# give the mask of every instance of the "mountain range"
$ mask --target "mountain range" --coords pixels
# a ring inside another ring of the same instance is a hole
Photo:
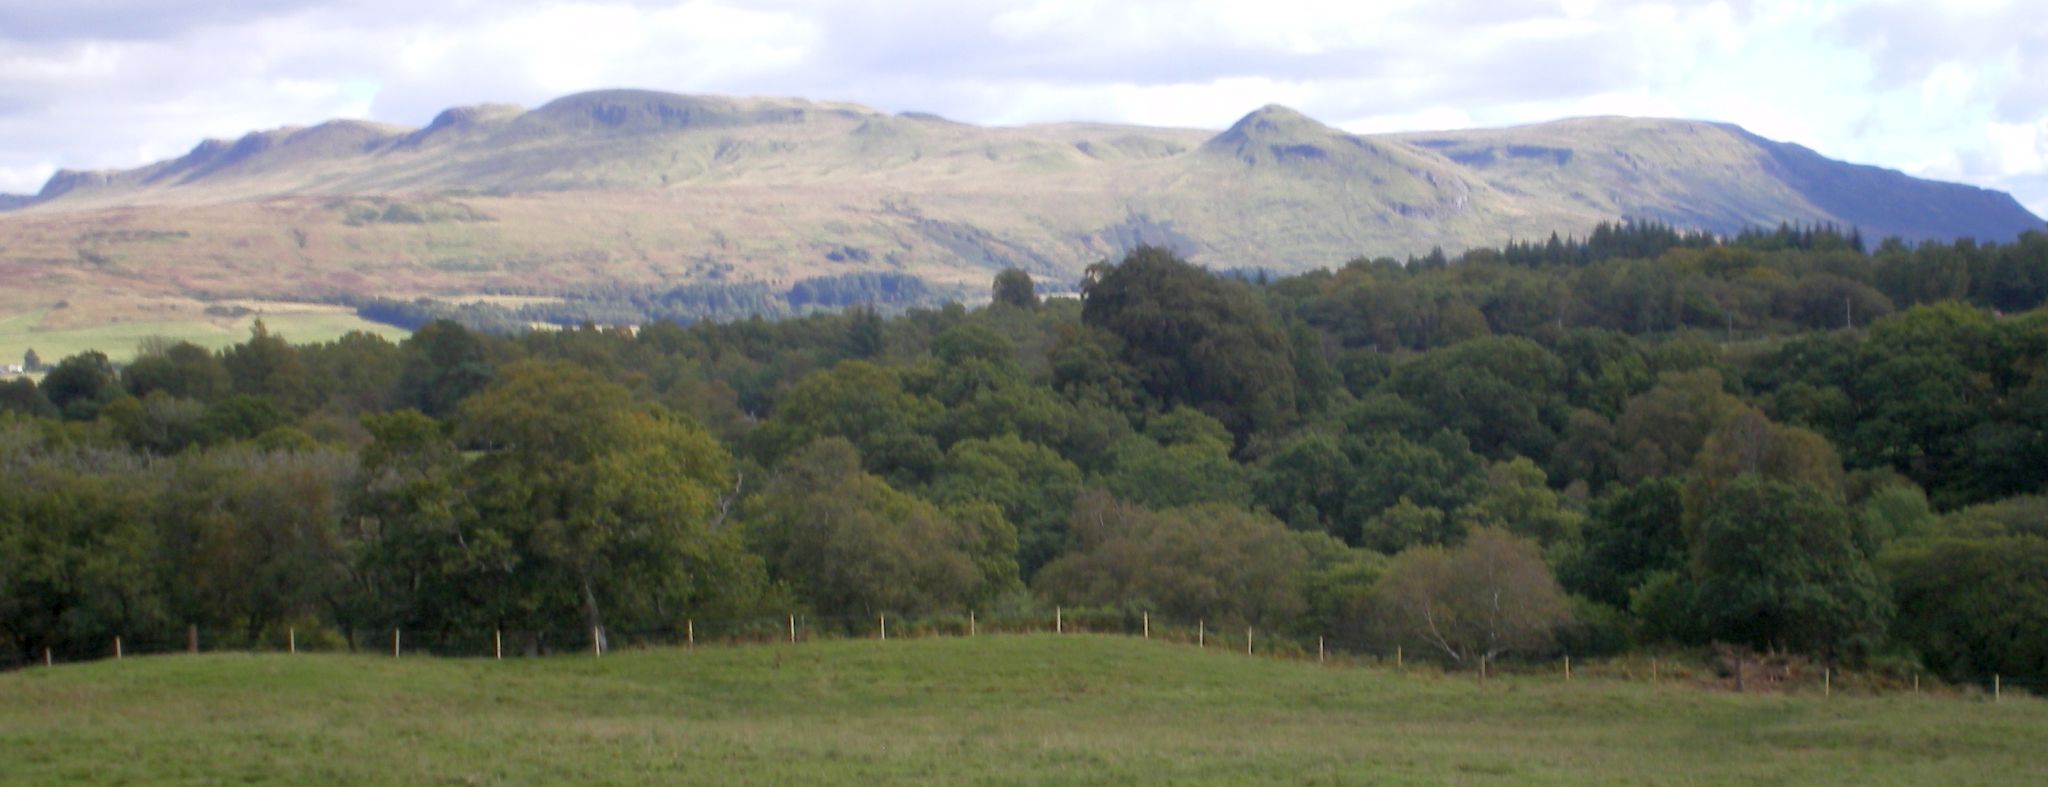
[[[995,269],[1016,265],[1052,282],[1072,282],[1084,267],[1139,243],[1170,246],[1204,265],[1293,271],[1379,255],[1394,257],[1586,232],[1598,222],[1630,217],[1725,233],[1784,222],[1853,225],[1869,238],[2008,240],[2043,223],[2007,194],[1838,161],[1722,123],[1613,117],[1582,118],[1511,128],[1370,135],[1349,134],[1282,106],[1259,108],[1223,131],[1082,123],[987,128],[920,113],[891,114],[852,104],[611,90],[570,95],[530,110],[500,104],[448,109],[419,129],[345,119],[203,142],[181,157],[126,171],[58,172],[37,195],[0,197],[0,273],[21,284],[0,300],[0,310],[70,297],[286,298],[483,293],[545,294],[589,287],[749,281],[780,287],[805,276],[862,271],[906,272],[936,282],[984,286]]]

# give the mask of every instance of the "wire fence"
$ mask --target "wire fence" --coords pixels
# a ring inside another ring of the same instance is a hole
[[[1546,677],[1563,681],[1647,682],[1744,692],[1843,694],[1917,694],[2001,698],[2048,694],[2048,679],[1994,675],[1973,682],[1947,683],[1912,667],[1872,665],[1852,672],[1796,656],[1730,650],[1632,653],[1575,661],[1570,654],[1458,659],[1439,649],[1370,641],[1359,634],[1313,635],[1284,631],[1265,631],[1241,621],[1175,620],[1143,610],[1056,607],[1048,611],[900,616],[888,614],[827,616],[796,612],[773,616],[687,618],[674,625],[657,627],[566,626],[472,631],[384,629],[345,630],[323,625],[269,627],[256,634],[224,634],[189,625],[183,635],[115,636],[101,650],[9,650],[0,654],[0,671],[132,657],[198,653],[348,653],[401,658],[427,657],[485,659],[591,656],[659,649],[788,645],[829,640],[886,640],[1053,634],[1126,636],[1235,655],[1309,662],[1338,667],[1390,669],[1431,676],[1504,677]]]

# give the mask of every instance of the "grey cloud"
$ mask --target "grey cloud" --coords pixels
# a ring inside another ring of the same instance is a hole
[[[2020,66],[2021,72],[2017,77],[1998,98],[1994,107],[2000,119],[2009,122],[2024,122],[2038,120],[2048,113],[2048,41],[2043,41],[2029,51],[2028,61]]]
[[[974,81],[984,85],[1084,87],[1112,84],[1151,86],[1203,84],[1230,78],[1262,78],[1278,82],[1358,84],[1363,90],[1313,109],[1335,116],[1395,111],[1445,104],[1467,106],[1507,100],[1538,101],[1610,90],[1639,80],[1656,53],[1639,53],[1634,34],[1616,26],[1483,48],[1470,46],[1471,39],[1506,23],[1558,15],[1554,3],[1522,2],[1504,8],[1499,3],[1445,3],[1393,21],[1403,32],[1381,42],[1305,54],[1208,40],[1199,26],[1094,33],[1106,46],[1081,46],[1057,34],[1011,38],[995,32],[989,9],[938,3],[912,14],[880,15],[842,8],[830,9],[819,17],[827,33],[808,73],[770,82],[795,91],[830,89],[833,96],[889,107],[913,106],[974,120],[1004,113],[965,91],[933,91],[933,84]],[[844,75],[821,83],[820,71]]]
[[[429,21],[455,22],[472,21],[522,8],[558,4],[561,0],[9,0],[0,6],[0,41],[47,42],[82,41],[138,41],[171,39],[201,28],[245,25],[310,12],[328,13],[353,20],[355,26],[399,27]],[[652,8],[676,6],[688,0],[591,0],[600,4]]]
[[[1948,4],[1916,5],[1891,2],[1861,5],[1844,11],[1837,29],[1840,40],[1874,51],[1878,78],[1886,87],[1917,81],[1945,62],[1985,62],[2017,50],[2024,57],[2048,42],[2048,17],[2027,3],[2014,2],[1997,9],[1959,9]]]
[[[85,41],[160,41],[178,38],[199,29],[244,26],[306,13],[325,13],[354,20],[354,26],[397,27],[420,22],[462,20],[524,7],[548,4],[551,0],[441,0],[435,3],[418,0],[10,0],[0,6],[0,41],[47,43]],[[674,0],[610,0],[631,5],[668,5]]]
[[[25,0],[0,6],[0,40],[47,42],[90,40],[115,41],[153,40],[173,37],[198,27],[245,23],[252,20],[283,15],[327,4],[319,0]]]
[[[1226,78],[1256,76],[1284,81],[1375,74],[1407,63],[1447,69],[1460,67],[1439,57],[1476,29],[1522,18],[1490,4],[1451,4],[1436,10],[1443,15],[1399,20],[1418,32],[1368,47],[1352,47],[1310,54],[1277,51],[1214,40],[1203,34],[1221,32],[1194,26],[1099,31],[1104,47],[1076,50],[1076,42],[1059,35],[1006,37],[993,30],[993,16],[983,9],[940,4],[905,15],[838,13],[821,17],[829,32],[818,65],[899,76],[949,75],[1060,84],[1119,82],[1146,85],[1198,83]],[[1548,10],[1539,16],[1555,15],[1551,4],[1525,3],[1518,5]],[[1474,9],[1490,7],[1494,12],[1481,17]]]
[[[1946,5],[1914,6],[1897,3],[1876,3],[1844,11],[1838,30],[1840,40],[1870,52],[1878,88],[1891,89],[1912,87],[1931,76],[1941,65],[1954,63],[1978,68],[2011,66],[2019,72],[2001,86],[1994,108],[2003,121],[2037,120],[2048,106],[2048,16],[2030,2],[2013,2],[1996,9],[1957,9]]]

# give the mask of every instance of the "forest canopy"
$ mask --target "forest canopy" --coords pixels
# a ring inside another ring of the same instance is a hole
[[[907,291],[899,281],[842,281],[806,296],[806,316],[497,334],[436,319],[399,344],[365,334],[300,345],[262,329],[222,352],[157,340],[123,367],[94,352],[59,360],[42,380],[0,385],[0,637],[11,654],[98,653],[113,636],[170,638],[196,624],[233,643],[271,642],[282,626],[352,642],[356,632],[402,628],[427,646],[509,629],[543,650],[590,630],[654,630],[714,615],[939,615],[1062,604],[1200,618],[1369,651],[1401,645],[1451,661],[1719,643],[1842,661],[1909,660],[1952,679],[2048,676],[2048,310],[2048,235],[2029,233],[2010,245],[1878,243],[1828,228],[1783,228],[1722,239],[1628,222],[1589,235],[1408,260],[1362,259],[1304,275],[1216,274],[1149,246],[1091,268],[1077,298],[1045,297],[1021,271],[995,275],[989,306],[816,311],[850,289]]]

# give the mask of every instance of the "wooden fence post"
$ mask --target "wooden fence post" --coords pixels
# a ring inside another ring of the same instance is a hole
[[[1831,698],[1831,680],[1832,674],[1831,667],[1824,667],[1824,698]]]
[[[288,652],[291,656],[296,654],[296,636],[295,627],[288,628]]]
[[[795,616],[791,613],[788,618],[789,630],[789,640],[793,645],[797,640]]]
[[[44,654],[44,665],[47,667],[53,665],[52,653],[51,648],[47,647],[46,646]]]
[[[593,646],[593,655],[602,657],[602,640],[600,627],[594,625],[591,630],[591,635]]]
[[[1403,650],[1401,646],[1397,646],[1396,651],[1396,665],[1398,671],[1404,669],[1404,665]]]
[[[1063,634],[1063,608],[1056,606],[1056,633]]]
[[[1994,674],[1994,701],[1999,701],[2002,696],[2002,675]]]
[[[502,660],[502,629],[494,629],[494,659]]]
[[[122,639],[119,635],[114,638],[114,649],[117,660],[124,658]]]
[[[1248,625],[1246,633],[1246,651],[1248,656],[1253,655],[1253,628]]]
[[[1198,648],[1205,647],[1205,621],[1198,618]]]
[[[1149,639],[1149,612],[1142,613],[1143,636],[1145,639]]]
[[[1566,655],[1564,658],[1564,678],[1566,682],[1570,682],[1571,678],[1571,663],[1570,656]]]
[[[188,652],[195,654],[199,652],[199,639],[198,630],[196,624],[188,624]]]
[[[975,636],[977,632],[975,613],[973,610],[970,610],[969,631],[969,636]]]
[[[1325,659],[1325,638],[1319,635],[1318,642],[1318,664],[1324,663]]]
[[[694,631],[694,619],[686,620],[686,632],[687,644],[693,649],[695,644]]]
[[[886,641],[887,637],[886,614],[884,613],[879,615],[880,627],[880,639]]]
[[[393,637],[393,654],[394,658],[399,658],[401,651],[401,634],[399,628],[394,628]]]

